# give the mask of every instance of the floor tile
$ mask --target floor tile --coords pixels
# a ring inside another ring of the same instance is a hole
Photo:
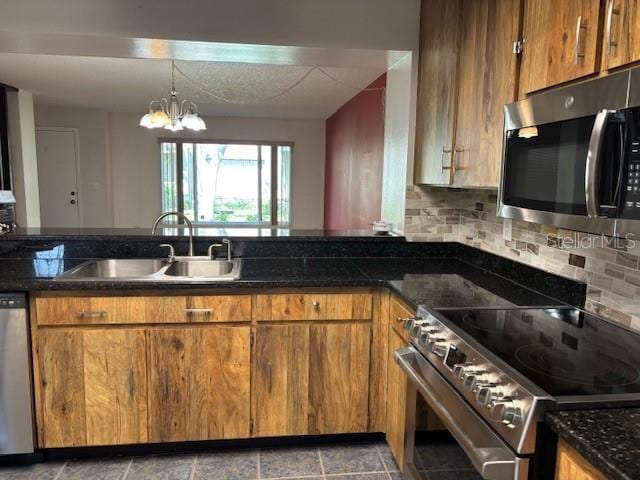
[[[474,470],[431,470],[423,473],[427,474],[424,478],[427,480],[482,480],[482,476]]]
[[[252,480],[258,478],[258,451],[247,451],[233,452],[223,452],[207,454],[199,454],[195,468],[194,480]]]
[[[0,467],[0,480],[53,480],[57,476],[63,465],[63,463],[59,463],[41,463],[32,465],[12,467]]]
[[[325,447],[320,449],[324,469],[326,474],[342,474],[364,472],[377,472],[384,471],[384,467],[375,444],[356,444],[352,445]]]
[[[384,473],[373,473],[353,474],[343,475],[327,476],[326,479],[329,480],[389,480],[389,475],[385,471]]]
[[[284,449],[264,450],[260,452],[260,475],[262,479],[322,475],[322,473],[317,448],[294,448],[292,449]]]
[[[450,469],[471,469],[472,466],[467,456],[457,443],[435,443],[433,444],[419,445],[416,447],[423,469],[427,471],[435,469],[447,470]]]
[[[90,460],[68,461],[57,480],[121,480],[128,467],[131,462],[131,458],[124,458],[120,459],[104,459]]]
[[[398,471],[399,472],[390,472],[390,474],[391,480],[402,480],[402,473]]]
[[[168,456],[158,456],[138,457],[134,458],[125,480],[188,480],[191,472],[195,457],[194,455],[172,455]]]
[[[397,472],[399,469],[393,456],[390,449],[386,443],[379,443],[377,446],[383,461],[386,468],[389,472]]]

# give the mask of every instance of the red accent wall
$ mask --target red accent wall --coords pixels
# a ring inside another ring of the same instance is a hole
[[[384,101],[386,82],[385,73],[350,100],[326,120],[326,148],[324,229],[371,229],[370,223],[380,218],[383,159],[384,137]]]

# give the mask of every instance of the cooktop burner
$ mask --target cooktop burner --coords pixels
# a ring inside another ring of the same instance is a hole
[[[556,396],[571,396],[640,393],[640,336],[622,328],[575,309],[569,308],[544,308],[546,309],[450,310],[443,312],[445,317],[549,394]]]

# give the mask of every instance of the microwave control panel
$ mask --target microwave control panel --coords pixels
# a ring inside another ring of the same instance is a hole
[[[640,137],[635,137],[631,143],[631,150],[627,166],[626,177],[626,190],[624,198],[623,213],[622,217],[627,218],[640,219]]]

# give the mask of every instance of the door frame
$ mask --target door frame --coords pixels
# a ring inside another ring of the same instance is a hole
[[[37,133],[42,131],[57,132],[68,132],[73,133],[74,139],[75,160],[76,182],[76,194],[78,213],[78,228],[84,227],[83,204],[81,181],[81,174],[79,148],[79,129],[74,127],[59,127],[41,126],[35,128],[36,136],[36,144],[37,142]]]

